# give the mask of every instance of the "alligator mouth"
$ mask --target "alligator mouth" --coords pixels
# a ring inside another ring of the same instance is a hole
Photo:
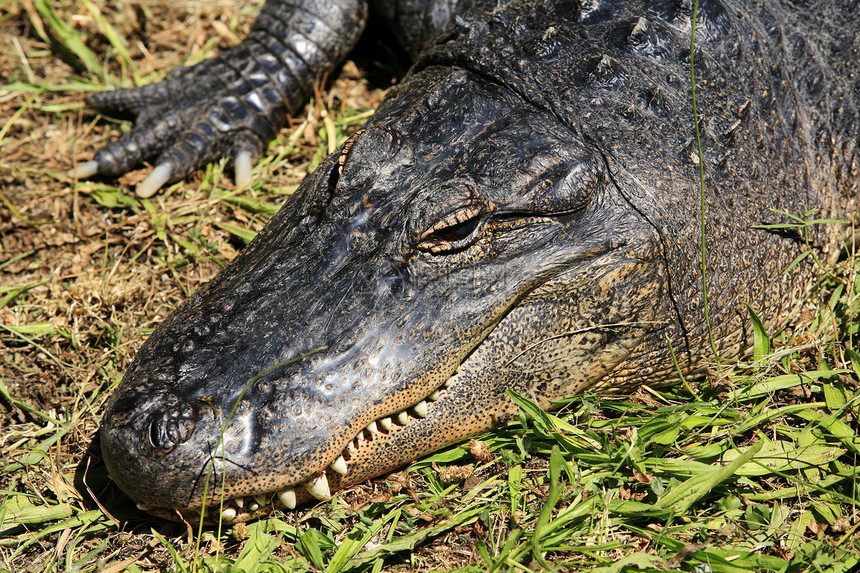
[[[324,470],[279,490],[221,499],[215,495],[211,497],[213,503],[204,507],[166,508],[137,503],[138,509],[163,517],[176,519],[178,513],[183,519],[193,522],[201,520],[205,523],[221,521],[228,523],[248,521],[270,513],[273,509],[292,510],[299,504],[314,499],[324,502],[332,498],[332,492],[374,476],[363,475],[360,479],[350,479],[350,470],[361,454],[371,447],[375,442],[392,439],[407,426],[427,417],[433,403],[441,399],[448,389],[449,381],[445,381],[442,385],[420,401],[407,408],[372,421],[348,441],[344,449]]]

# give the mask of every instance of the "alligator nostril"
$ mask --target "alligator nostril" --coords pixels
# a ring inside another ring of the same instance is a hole
[[[172,450],[175,444],[168,436],[166,431],[165,416],[163,412],[158,412],[152,419],[149,426],[149,443],[152,448],[163,453],[167,453]]]
[[[175,446],[188,440],[194,431],[196,414],[193,408],[187,403],[177,405],[166,407],[153,415],[147,429],[148,444],[158,453],[166,454],[173,450]]]

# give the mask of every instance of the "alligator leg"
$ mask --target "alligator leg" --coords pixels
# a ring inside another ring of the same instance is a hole
[[[374,0],[374,6],[386,21],[399,41],[413,58],[446,27],[453,16],[463,12],[472,6],[474,0]]]
[[[285,124],[287,115],[296,112],[312,93],[314,78],[335,68],[355,45],[366,21],[368,9],[366,0],[269,0],[263,8],[250,34],[243,42],[215,58],[172,72],[164,81],[138,88],[103,92],[86,98],[87,105],[110,115],[132,115],[137,122],[130,132],[99,150],[93,160],[78,166],[74,172],[79,178],[94,175],[115,177],[137,167],[144,161],[155,159],[155,169],[137,187],[138,196],[149,197],[165,184],[181,180],[200,167],[221,157],[234,157],[237,185],[249,182],[251,165],[261,156],[265,146]]]
[[[249,182],[251,165],[261,156],[265,146],[285,124],[287,114],[295,113],[311,95],[315,78],[334,69],[355,45],[366,21],[368,9],[366,0],[268,0],[248,37],[243,42],[215,58],[171,72],[164,81],[137,88],[103,92],[85,98],[89,106],[109,115],[133,116],[136,124],[130,132],[99,150],[92,160],[76,167],[74,175],[81,178],[96,175],[115,178],[154,158],[156,167],[137,187],[137,195],[148,198],[164,185],[183,179],[200,167],[222,157],[233,157],[237,185]],[[410,53],[415,54],[446,26],[453,14],[470,6],[472,0],[376,0],[375,4]]]

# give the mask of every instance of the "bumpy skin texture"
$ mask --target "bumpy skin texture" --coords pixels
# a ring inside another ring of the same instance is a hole
[[[89,106],[109,115],[135,117],[135,125],[129,133],[99,150],[88,167],[78,171],[79,176],[99,175],[113,178],[138,167],[145,161],[153,161],[165,174],[137,191],[147,197],[159,187],[182,179],[211,161],[247,154],[252,164],[260,157],[266,145],[285,124],[287,115],[296,112],[312,94],[314,80],[336,68],[355,45],[364,27],[368,12],[367,0],[268,0],[248,37],[240,44],[211,60],[174,71],[162,82],[142,87],[103,92],[85,98]],[[409,52],[416,54],[446,26],[453,13],[470,5],[472,0],[380,0],[375,3]]]
[[[140,88],[104,92],[90,96],[85,100],[90,107],[112,115],[132,115],[137,119],[134,129],[120,139],[99,150],[94,158],[99,176],[115,177],[139,166],[143,161],[155,159],[157,165],[164,165],[170,170],[166,183],[178,181],[202,166],[221,157],[232,157],[244,151],[256,161],[267,144],[285,124],[287,114],[296,112],[312,93],[315,78],[335,68],[357,42],[368,14],[365,0],[292,0],[267,2],[250,33],[243,42],[214,59],[173,71],[165,81]]]
[[[689,82],[690,5],[672,1],[476,2],[419,56],[408,78],[394,90],[363,131],[320,165],[252,243],[224,271],[176,310],[146,342],[106,409],[101,444],[111,475],[130,496],[164,516],[177,509],[194,520],[198,508],[219,502],[203,495],[207,475],[231,497],[271,493],[325,474],[332,490],[384,472],[435,449],[501,423],[516,412],[506,392],[514,389],[544,406],[588,388],[615,394],[666,381],[673,371],[668,339],[686,372],[695,372],[709,355],[702,308],[698,177]],[[787,273],[782,271],[806,247],[798,234],[753,227],[813,208],[823,217],[853,218],[860,171],[858,152],[858,64],[860,21],[857,2],[807,4],[708,0],[701,3],[695,59],[705,176],[709,303],[718,350],[727,356],[747,348],[747,303],[772,326],[786,322],[814,271],[808,259]],[[421,401],[441,388],[423,416],[374,435],[362,429]],[[810,242],[825,260],[837,254],[845,229],[834,225],[814,228]],[[226,517],[246,520],[267,510],[244,503]],[[346,475],[327,469],[342,453],[348,458]]]

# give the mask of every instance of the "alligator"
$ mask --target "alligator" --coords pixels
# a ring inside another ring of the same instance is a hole
[[[111,478],[143,509],[168,518],[240,521],[310,500],[397,468],[425,454],[504,423],[517,413],[511,390],[547,409],[585,390],[614,396],[676,380],[676,368],[694,376],[718,354],[728,358],[749,351],[751,307],[770,329],[790,321],[822,265],[833,264],[846,238],[846,224],[783,225],[801,220],[853,219],[860,176],[860,12],[857,1],[701,0],[694,19],[690,0],[471,1],[415,0],[410,3],[376,2],[414,58],[412,68],[363,128],[320,164],[257,236],[224,270],[172,313],[143,345],[104,411],[100,443]],[[175,72],[162,84],[98,95],[90,103],[102,109],[139,114],[136,130],[102,150],[80,173],[113,176],[153,157],[157,166],[141,189],[144,195],[219,156],[235,157],[237,179],[246,179],[250,162],[308,93],[314,75],[336,66],[349,50],[368,17],[365,0],[314,2],[268,0],[248,40],[214,61]],[[200,86],[214,95],[203,105],[194,89]]]

